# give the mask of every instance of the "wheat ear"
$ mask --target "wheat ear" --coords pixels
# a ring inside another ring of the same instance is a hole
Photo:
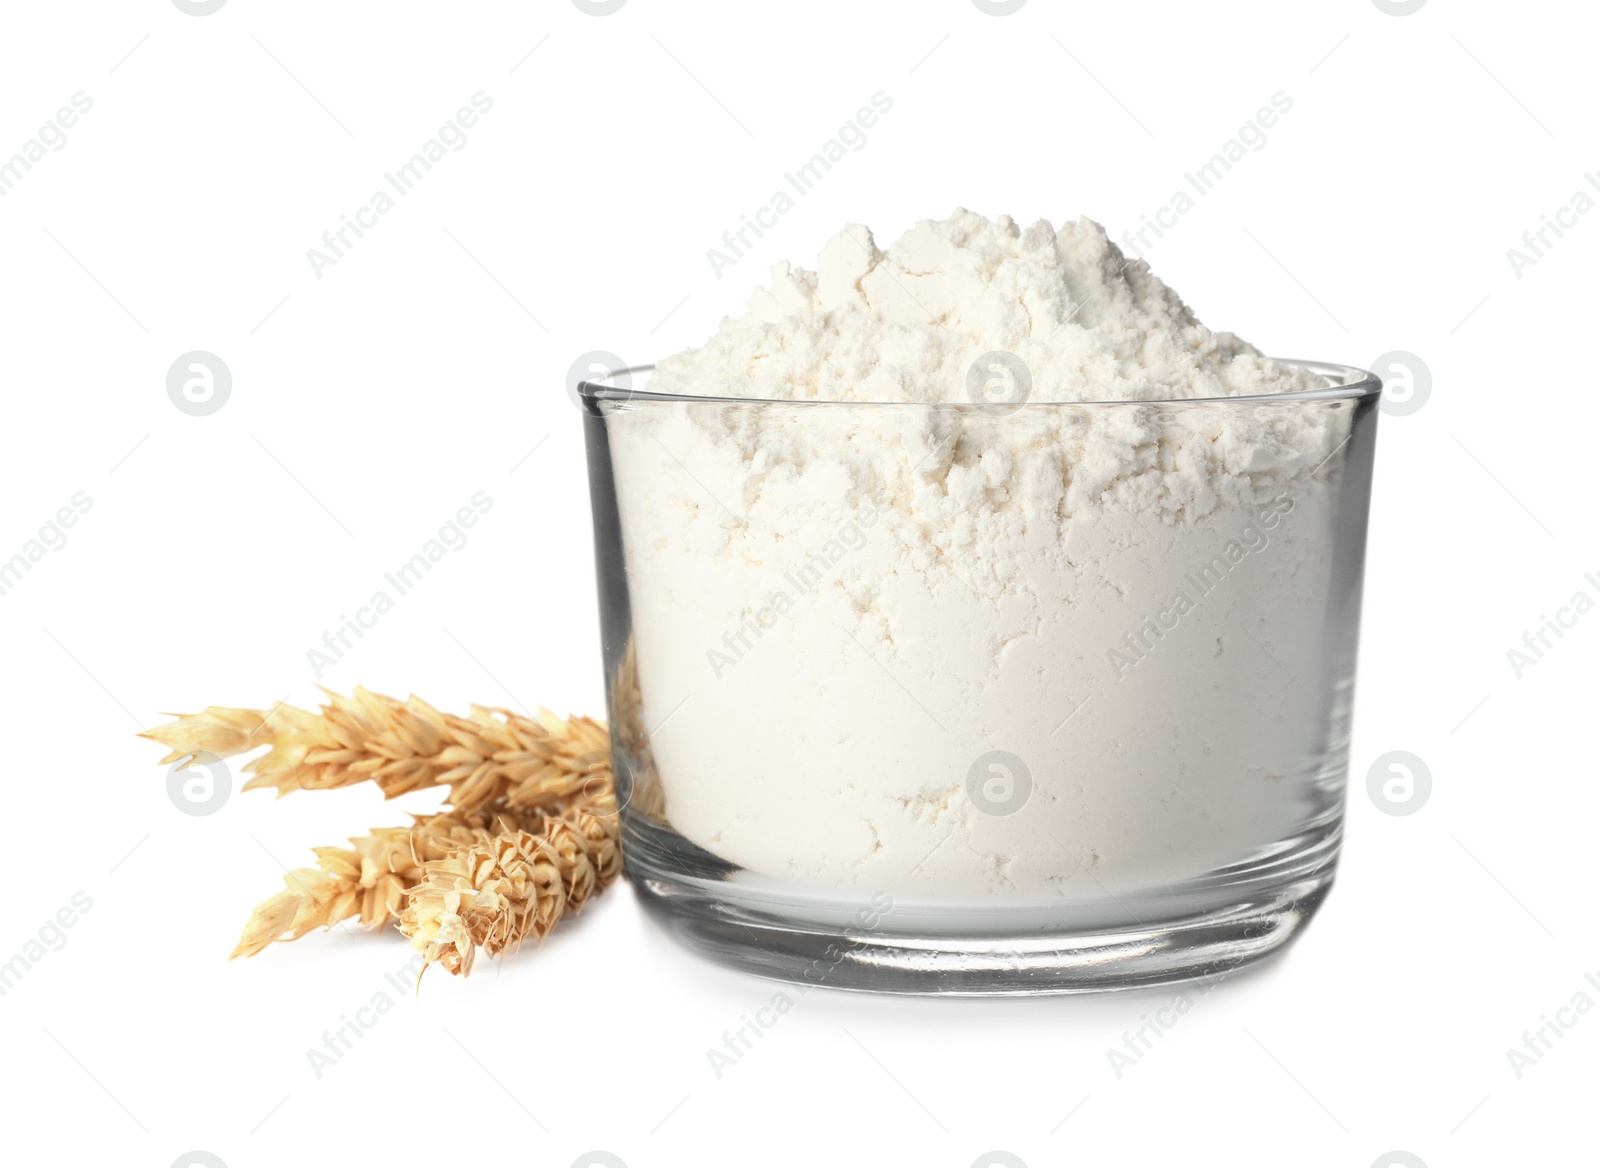
[[[474,705],[468,718],[442,713],[415,695],[404,702],[357,687],[349,698],[330,691],[319,715],[282,704],[268,711],[213,706],[149,730],[142,735],[170,748],[163,765],[205,751],[223,758],[269,744],[273,748],[244,767],[252,777],[243,789],[274,788],[281,795],[293,790],[333,789],[369,780],[389,798],[427,787],[448,786],[448,803],[462,811],[502,803],[511,808],[537,807],[578,795],[609,769],[609,739],[604,725],[584,716],[563,720],[543,708],[535,719],[502,709]]]

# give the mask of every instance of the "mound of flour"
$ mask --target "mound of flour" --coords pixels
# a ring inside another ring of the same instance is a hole
[[[1051,899],[1160,887],[1263,856],[1328,807],[1318,770],[1338,736],[1327,713],[1340,699],[1322,691],[1338,447],[1349,430],[1348,402],[1248,398],[1324,384],[1309,372],[1277,366],[1235,336],[1210,332],[1142,262],[1128,262],[1095,223],[1018,225],[964,212],[916,226],[885,252],[864,228],[850,227],[825,246],[815,272],[783,266],[704,347],[661,361],[647,389],[734,401],[637,402],[607,419],[629,579],[637,679],[668,821],[689,840],[763,877],[916,896]],[[950,409],[947,403],[1025,399],[1018,408]]]
[[[920,222],[884,253],[864,226],[849,227],[824,246],[815,272],[776,264],[771,288],[754,292],[746,316],[727,320],[706,346],[660,361],[650,389],[717,396],[848,401],[965,401],[967,368],[982,353],[1008,350],[1031,371],[1033,401],[1141,400],[1268,393],[1312,387],[1307,376],[1275,366],[1230,333],[1213,334],[1142,262],[1128,262],[1099,225],[1085,219],[1056,229],[1044,220],[1023,231],[1007,217],[994,221],[960,209],[949,220]]]

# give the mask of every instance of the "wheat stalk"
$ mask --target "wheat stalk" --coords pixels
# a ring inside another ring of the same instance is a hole
[[[163,765],[205,751],[222,758],[269,744],[272,749],[243,768],[253,776],[243,789],[274,788],[282,795],[294,790],[333,789],[365,781],[373,781],[388,798],[434,786],[449,786],[447,801],[460,811],[501,803],[512,808],[532,808],[575,796],[609,772],[609,739],[604,725],[583,716],[564,721],[543,708],[536,719],[498,708],[472,706],[469,717],[445,714],[415,696],[404,702],[357,687],[349,698],[330,691],[319,715],[282,704],[268,711],[213,706],[152,729],[142,735],[170,748]]]
[[[427,961],[464,975],[479,947],[493,956],[529,938],[541,941],[566,913],[576,912],[620,874],[619,828],[607,729],[586,716],[562,720],[543,708],[534,719],[504,709],[473,706],[468,718],[443,713],[413,695],[406,703],[358,687],[348,699],[330,690],[318,715],[281,703],[269,711],[215,706],[148,730],[142,735],[170,748],[163,765],[206,752],[221,758],[270,747],[243,768],[253,776],[244,789],[270,787],[279,791],[333,789],[371,780],[389,798],[424,788],[447,786],[450,810],[415,817],[411,827],[384,827],[350,840],[351,848],[316,848],[317,865],[287,873],[284,890],[257,905],[232,956],[253,956],[272,944],[356,917],[370,929],[395,920]]]

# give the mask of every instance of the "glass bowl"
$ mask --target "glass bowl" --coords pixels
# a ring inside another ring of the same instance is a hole
[[[1287,394],[1162,401],[877,403],[712,398],[650,392],[647,366],[582,384],[611,733],[627,871],[650,914],[695,950],[756,974],[840,988],[914,993],[1027,994],[1159,984],[1214,974],[1279,951],[1309,919],[1331,886],[1340,845],[1366,527],[1381,380],[1357,368],[1288,360],[1319,387]]]

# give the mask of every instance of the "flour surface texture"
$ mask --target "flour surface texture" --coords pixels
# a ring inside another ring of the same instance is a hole
[[[1141,262],[1129,262],[1093,222],[1019,225],[959,210],[947,220],[920,223],[884,251],[864,227],[850,226],[824,246],[814,271],[783,265],[703,347],[662,360],[645,389],[718,401],[642,401],[608,420],[629,584],[634,666],[666,821],[692,843],[747,870],[748,878],[946,898],[1054,900],[1160,887],[1261,857],[1314,812],[1315,761],[1327,757],[1331,695],[1309,692],[1294,679],[1323,677],[1337,458],[1351,421],[1347,403],[1280,396],[1327,384],[1304,368],[1277,365],[1233,335],[1212,332]]]

